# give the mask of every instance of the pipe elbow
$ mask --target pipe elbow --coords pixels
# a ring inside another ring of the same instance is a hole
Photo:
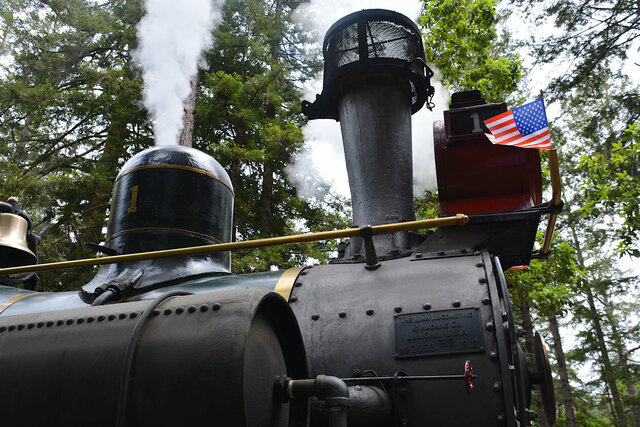
[[[325,401],[328,406],[335,407],[343,407],[345,408],[349,406],[349,388],[342,379],[332,376],[319,375],[314,379],[309,379],[293,380],[288,378],[282,379],[276,379],[276,388],[284,398],[289,399],[300,398],[315,397],[319,400]]]
[[[325,400],[333,398],[349,398],[349,390],[345,382],[338,378],[333,376],[317,375],[315,382],[315,388],[316,396],[321,400]]]

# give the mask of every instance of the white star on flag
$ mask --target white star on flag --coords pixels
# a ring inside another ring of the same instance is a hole
[[[484,122],[491,134],[485,134],[493,144],[508,145],[525,148],[544,149],[551,149],[549,131],[543,98],[534,101],[486,120]]]

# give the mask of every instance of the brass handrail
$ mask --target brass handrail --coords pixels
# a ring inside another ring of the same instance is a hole
[[[550,174],[552,190],[552,199],[551,203],[553,208],[562,206],[562,201],[561,197],[562,193],[561,184],[557,154],[556,150],[552,149],[548,153]],[[552,213],[549,217],[542,247],[540,253],[548,256],[557,217],[557,213]]]
[[[172,249],[85,259],[6,268],[0,269],[0,275],[14,274],[43,271],[126,262],[161,258],[175,256],[200,254],[242,249],[309,242],[358,236],[360,232],[359,227],[339,230],[310,233],[218,244]],[[382,234],[401,231],[468,224],[469,216],[458,214],[456,216],[371,226],[373,234]]]

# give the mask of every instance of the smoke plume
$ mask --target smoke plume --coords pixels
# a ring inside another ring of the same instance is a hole
[[[220,19],[221,0],[145,0],[146,15],[142,18],[137,27],[139,43],[133,57],[143,71],[144,86],[143,95],[144,104],[151,116],[155,135],[156,145],[176,144],[182,125],[184,112],[183,107],[184,101],[190,93],[190,78],[196,74],[201,61],[201,53],[212,41],[211,32]]]

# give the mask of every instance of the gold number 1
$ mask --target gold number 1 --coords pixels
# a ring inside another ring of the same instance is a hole
[[[136,204],[137,200],[138,192],[138,185],[134,185],[136,186],[131,187],[131,201],[130,206],[128,210],[128,213],[135,213],[137,210]]]

